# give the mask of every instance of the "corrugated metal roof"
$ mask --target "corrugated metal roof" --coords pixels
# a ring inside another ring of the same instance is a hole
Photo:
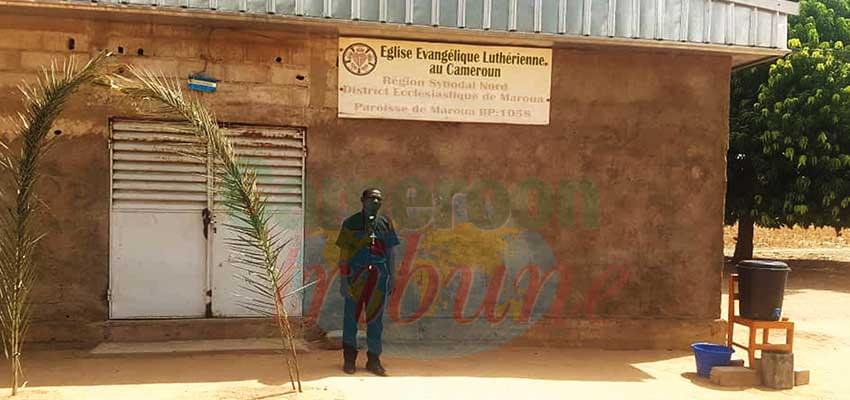
[[[94,7],[104,4],[118,4],[136,7],[179,8],[201,12],[255,14],[306,17],[453,28],[472,30],[536,33],[542,35],[572,35],[592,37],[644,39],[697,44],[722,44],[735,46],[786,50],[787,34],[787,16],[798,12],[798,3],[782,0],[99,0],[66,0],[59,3],[90,4]],[[53,3],[58,1],[43,0],[34,2]]]

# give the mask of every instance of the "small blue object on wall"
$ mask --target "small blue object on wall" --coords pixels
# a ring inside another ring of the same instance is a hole
[[[198,74],[189,76],[188,86],[190,90],[192,90],[210,93],[216,91],[217,84],[218,80],[214,78],[204,75]]]

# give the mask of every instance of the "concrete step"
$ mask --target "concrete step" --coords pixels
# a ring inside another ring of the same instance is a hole
[[[278,352],[282,349],[280,339],[270,338],[251,338],[249,339],[190,340],[143,342],[109,342],[101,343],[91,350],[89,354],[98,355],[150,354],[197,353],[226,352],[249,352],[272,353]],[[296,339],[295,343],[297,352],[306,352],[310,349],[303,340]]]
[[[196,319],[127,320],[109,320],[104,325],[104,339],[108,342],[147,342],[185,340],[209,340],[255,338],[273,338],[278,336],[278,328],[273,319],[267,318],[200,318]],[[301,336],[301,319],[297,318],[289,318],[296,337]]]

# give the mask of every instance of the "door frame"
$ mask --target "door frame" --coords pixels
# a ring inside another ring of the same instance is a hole
[[[154,320],[163,318],[114,318],[112,310],[112,296],[115,285],[113,269],[112,246],[114,235],[114,218],[113,207],[114,177],[114,122],[186,123],[182,120],[150,118],[139,118],[120,116],[113,116],[108,119],[108,129],[107,148],[109,160],[109,182],[107,198],[108,210],[107,260],[108,284],[106,296],[107,316],[108,320]],[[278,126],[263,124],[228,122],[218,122],[220,128],[237,127],[260,127],[274,129],[293,129],[299,131],[302,136],[301,190],[301,212],[302,223],[301,240],[298,259],[301,269],[301,279],[303,284],[307,225],[306,206],[308,199],[306,188],[307,172],[307,128],[302,126]],[[213,242],[208,236],[205,241],[206,252],[205,269],[205,307],[206,311],[204,319],[225,319],[248,318],[252,317],[215,317],[212,313],[212,270],[211,266],[213,250]],[[214,215],[214,206],[213,181],[211,173],[207,173],[207,207]],[[297,293],[301,298],[300,314],[303,315],[304,305],[304,290]],[[195,317],[170,317],[166,319],[195,319]],[[207,171],[211,172],[212,164],[207,161]],[[208,146],[208,156],[210,151]]]

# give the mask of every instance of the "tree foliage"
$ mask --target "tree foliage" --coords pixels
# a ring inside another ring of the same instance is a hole
[[[767,227],[792,226],[828,226],[838,228],[850,226],[850,95],[850,53],[843,45],[850,42],[850,0],[803,0],[799,16],[792,16],[789,23],[789,47],[793,52],[769,66],[757,66],[733,73],[730,109],[730,148],[727,160],[729,186],[727,192],[726,223],[756,224]]]
[[[802,47],[791,56],[779,60],[771,66],[768,80],[762,87],[754,107],[763,121],[763,130],[756,134],[762,145],[762,158],[772,161],[762,174],[773,190],[768,192],[767,213],[757,222],[765,226],[788,225],[845,227],[850,225],[850,146],[850,66],[845,59],[842,42],[838,41],[834,43],[824,42]],[[800,42],[792,38],[792,45],[800,46]]]
[[[798,16],[791,16],[788,31],[789,42],[796,39],[802,45],[816,45],[823,42],[829,42],[846,41],[850,36],[850,22],[848,18],[850,14],[850,3],[846,0],[802,0],[800,4],[800,12]],[[789,47],[794,47],[790,42]]]

